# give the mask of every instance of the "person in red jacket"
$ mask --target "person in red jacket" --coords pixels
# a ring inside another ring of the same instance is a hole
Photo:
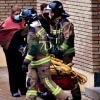
[[[6,59],[8,71],[9,79],[10,91],[13,97],[20,97],[20,93],[19,95],[18,90],[19,88],[21,95],[25,95],[27,90],[26,87],[26,73],[22,71],[22,64],[24,59],[26,46],[26,41],[25,43],[24,38],[27,36],[22,34],[21,34],[23,30],[25,22],[20,16],[21,10],[18,5],[15,5],[11,7],[11,16],[7,17],[0,25],[0,45],[2,46]]]

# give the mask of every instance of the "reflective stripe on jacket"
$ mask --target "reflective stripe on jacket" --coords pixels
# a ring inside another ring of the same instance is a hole
[[[45,57],[39,60],[35,61],[31,61],[30,65],[33,67],[36,66],[49,62],[51,59],[51,58],[52,57],[49,56]]]

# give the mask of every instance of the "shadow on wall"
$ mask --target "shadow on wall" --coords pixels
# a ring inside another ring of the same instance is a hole
[[[1,45],[0,47],[0,67],[6,67],[7,66],[6,63],[5,55],[4,55]]]

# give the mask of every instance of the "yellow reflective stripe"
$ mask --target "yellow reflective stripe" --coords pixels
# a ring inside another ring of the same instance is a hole
[[[28,24],[25,24],[25,26],[28,26]]]
[[[50,61],[51,59],[51,57],[49,56],[46,57],[41,59],[37,61],[31,61],[30,65],[33,66],[40,65]]]
[[[27,54],[25,58],[26,59],[31,61],[34,57],[28,54]]]
[[[55,89],[50,82],[48,78],[45,78],[45,82],[48,87],[53,91],[55,91]]]
[[[68,47],[68,44],[67,46],[64,42],[61,46],[61,48],[65,49],[65,51]]]
[[[79,83],[75,84],[75,86],[73,90],[79,88],[79,84],[77,84]]]
[[[64,54],[69,54],[76,51],[75,50],[74,48],[70,48],[66,50]]]
[[[61,90],[61,89],[58,85],[55,90],[55,91],[52,92],[52,94],[56,96]]]
[[[42,29],[37,32],[37,36],[41,36],[41,34],[45,31],[44,28],[40,28]]]
[[[26,38],[24,38],[25,43],[26,42]]]
[[[37,96],[38,91],[36,90],[28,90],[26,94],[28,96]]]
[[[57,33],[60,34],[60,30],[52,30],[52,33],[55,34]]]
[[[71,21],[70,24],[73,24]]]
[[[58,33],[59,35],[60,31],[61,30],[54,30],[52,31],[53,33],[54,34]]]
[[[52,30],[52,33],[55,34],[60,34],[62,31],[62,29],[58,29],[60,30]]]
[[[62,89],[58,86],[55,88],[53,87],[48,78],[45,78],[45,82],[49,88],[53,91],[52,94],[56,96],[61,90]]]

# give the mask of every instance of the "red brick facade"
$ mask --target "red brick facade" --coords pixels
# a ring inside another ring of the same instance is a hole
[[[74,67],[91,72],[96,72],[100,70],[100,0],[58,0],[61,1],[63,3],[65,11],[69,13],[71,15],[69,19],[72,21],[75,27],[75,51],[76,53],[73,61],[74,63]],[[34,7],[38,12],[39,14],[40,4],[45,2],[48,3],[52,0],[43,0],[45,1],[37,0],[0,0],[0,20],[4,20],[10,13],[10,9],[11,5],[15,4],[16,3],[20,5],[21,5],[22,8],[30,7]]]
[[[100,37],[99,39],[100,35],[100,1],[98,0],[76,0],[78,1],[74,0],[67,0],[66,3],[69,10],[68,12],[72,15],[71,18],[71,19],[73,22],[75,26],[75,49],[76,53],[74,59],[73,63],[74,62],[75,63],[74,67],[80,68],[80,69],[92,72],[98,72],[100,69]]]
[[[0,0],[0,22],[2,22],[6,17],[10,15],[10,11],[12,11],[10,9],[12,5],[18,4],[22,9],[25,8],[30,7],[34,7],[36,10],[36,0]]]

